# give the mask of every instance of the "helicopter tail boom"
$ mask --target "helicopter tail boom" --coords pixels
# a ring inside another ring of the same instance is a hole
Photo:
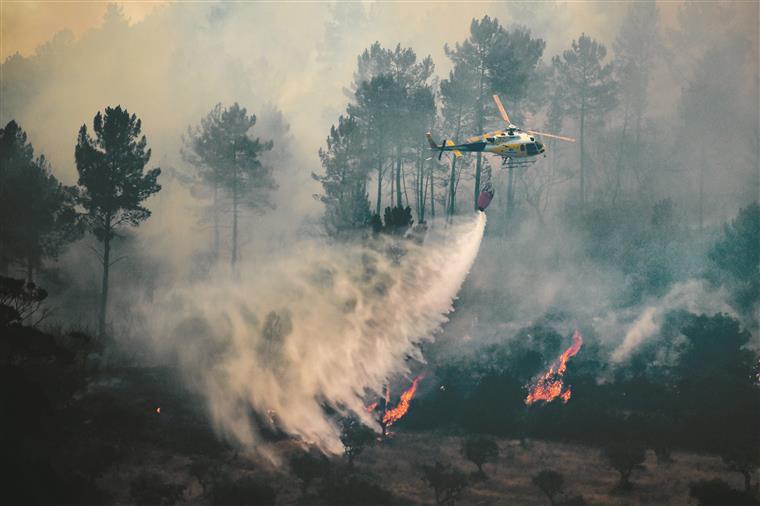
[[[450,140],[445,140],[442,144],[438,145],[433,138],[431,133],[429,131],[426,136],[431,149],[439,152],[439,161],[444,151],[450,151],[457,157],[463,156],[459,149],[454,149],[456,146],[454,142]]]

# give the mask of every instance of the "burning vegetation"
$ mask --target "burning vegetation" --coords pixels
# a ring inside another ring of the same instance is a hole
[[[550,402],[559,397],[563,400],[563,403],[567,403],[571,396],[571,390],[569,386],[565,389],[563,378],[567,365],[568,360],[579,352],[583,342],[583,338],[580,332],[576,329],[572,337],[573,342],[571,346],[564,351],[545,373],[538,377],[530,388],[528,395],[525,400],[526,405],[530,405],[538,401]]]
[[[418,375],[413,381],[410,387],[401,393],[398,404],[394,407],[390,407],[390,387],[386,385],[382,416],[380,416],[380,423],[383,429],[384,436],[388,436],[388,428],[397,422],[407,414],[411,406],[411,402],[415,395],[418,387],[419,382],[423,379],[424,375]],[[380,402],[374,402],[367,406],[367,412],[374,412],[378,407]]]

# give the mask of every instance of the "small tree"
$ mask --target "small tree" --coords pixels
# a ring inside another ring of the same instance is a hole
[[[383,232],[388,234],[401,235],[405,233],[412,225],[414,221],[412,217],[412,212],[411,208],[407,206],[406,208],[400,207],[386,207],[384,213],[384,217],[381,221],[379,214],[373,214],[371,218],[370,223],[374,232]]]
[[[467,476],[461,471],[448,465],[437,462],[432,466],[421,466],[422,480],[429,486],[434,489],[436,505],[440,506],[452,506],[468,484]]]
[[[304,496],[309,486],[315,478],[322,476],[327,469],[328,461],[324,455],[318,457],[309,452],[298,452],[291,457],[289,462],[290,470],[301,482],[301,491]]]
[[[342,430],[340,438],[344,447],[344,451],[350,465],[353,466],[354,459],[368,446],[374,444],[376,437],[375,432],[368,427],[364,425],[355,417],[351,416],[343,419],[342,424]]]
[[[624,492],[632,489],[632,484],[630,481],[630,477],[633,470],[641,468],[646,456],[646,451],[645,447],[637,443],[631,442],[617,442],[608,445],[604,449],[604,455],[608,462],[620,475],[620,481],[613,490]]]
[[[737,472],[743,475],[745,486],[745,491],[749,493],[751,490],[751,481],[753,472],[760,466],[760,447],[757,446],[757,438],[753,441],[749,441],[743,445],[735,445],[731,448],[725,449],[721,452],[723,461],[728,466],[729,470]]]
[[[748,313],[760,300],[760,207],[759,203],[754,203],[742,209],[730,224],[725,225],[723,235],[712,247],[709,253],[709,258],[720,274],[721,281],[728,280],[733,290],[735,302],[739,309]]]
[[[760,502],[749,494],[732,488],[729,484],[722,480],[718,479],[702,480],[689,484],[690,496],[698,500],[698,506],[718,506],[733,505],[750,506],[760,504]]]
[[[552,506],[555,506],[555,497],[562,492],[564,485],[564,478],[561,473],[551,470],[543,470],[536,475],[532,477],[532,483],[542,491],[548,498]]]
[[[462,450],[463,455],[477,466],[478,469],[477,474],[484,479],[486,475],[483,469],[483,465],[487,462],[493,462],[498,458],[499,450],[497,443],[492,439],[484,437],[472,437],[467,439],[464,443]]]
[[[98,240],[103,243],[103,252],[98,254],[103,270],[98,320],[98,331],[101,336],[105,333],[107,303],[109,283],[109,269],[119,259],[111,261],[111,242],[123,225],[137,226],[151,215],[151,211],[142,206],[143,201],[162,188],[157,182],[161,170],[157,168],[144,172],[151,155],[145,135],[141,135],[141,119],[118,106],[114,108],[107,107],[104,114],[98,112],[93,119],[94,139],[89,134],[85,124],[80,129],[75,150],[75,157],[81,190],[77,202],[84,208],[86,224]]]

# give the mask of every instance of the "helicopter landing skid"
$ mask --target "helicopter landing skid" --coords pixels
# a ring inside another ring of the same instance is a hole
[[[505,168],[513,168],[524,167],[532,165],[537,161],[535,159],[529,160],[516,160],[512,158],[508,157],[502,157],[502,166]]]

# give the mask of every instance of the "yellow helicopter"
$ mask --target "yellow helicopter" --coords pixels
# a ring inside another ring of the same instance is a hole
[[[463,152],[480,152],[493,153],[502,157],[505,164],[510,163],[514,165],[527,165],[535,162],[535,157],[544,153],[546,149],[543,143],[536,139],[537,135],[572,142],[576,142],[573,138],[531,130],[524,130],[511,123],[508,115],[498,96],[494,93],[493,98],[500,113],[507,126],[505,130],[498,130],[471,137],[464,144],[456,144],[450,140],[446,140],[438,146],[429,131],[426,136],[432,150],[439,152],[438,157],[439,161],[445,151],[451,152],[457,157],[461,156]]]

